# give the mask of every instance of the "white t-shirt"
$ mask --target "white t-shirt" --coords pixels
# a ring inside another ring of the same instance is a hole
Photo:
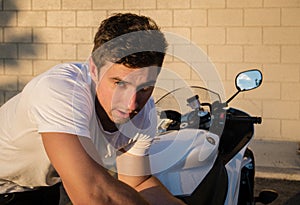
[[[36,77],[26,85],[22,92],[11,99],[0,108],[0,193],[6,193],[25,190],[40,186],[47,186],[52,185],[60,181],[53,168],[45,152],[40,133],[49,132],[57,132],[68,133],[92,139],[100,155],[104,166],[113,166],[115,162],[116,150],[124,148],[130,153],[141,156],[146,155],[151,143],[152,139],[155,134],[156,122],[156,117],[153,99],[149,100],[141,111],[130,121],[120,126],[119,131],[112,133],[104,131],[96,116],[95,107],[95,99],[94,84],[90,77],[88,65],[84,64],[61,64],[52,68],[46,72]]]

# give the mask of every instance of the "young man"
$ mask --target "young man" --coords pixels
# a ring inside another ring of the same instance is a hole
[[[116,14],[102,22],[95,37],[93,52],[88,62],[84,64],[62,64],[54,67],[29,82],[22,92],[10,100],[0,108],[0,199],[9,204],[57,204],[58,183],[62,182],[73,204],[134,204],[138,205],[147,204],[182,204],[182,202],[173,197],[155,177],[151,176],[147,154],[156,126],[153,100],[150,98],[163,61],[167,45],[165,38],[153,20],[146,17],[132,14]],[[114,167],[115,161],[118,174],[118,180],[111,176],[106,170]]]

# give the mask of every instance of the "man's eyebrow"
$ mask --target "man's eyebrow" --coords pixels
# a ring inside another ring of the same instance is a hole
[[[156,84],[156,80],[153,80],[146,82],[138,86],[139,87],[150,86],[154,86]],[[129,82],[122,79],[118,77],[111,77],[110,79],[114,81],[118,81],[128,84],[133,84]]]
[[[111,77],[110,79],[114,81],[117,81],[130,84],[130,82],[128,82],[118,77]]]

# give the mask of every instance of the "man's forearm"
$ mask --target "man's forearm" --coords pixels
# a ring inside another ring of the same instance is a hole
[[[129,204],[132,205],[150,205],[150,203],[136,190],[127,184],[113,178],[113,177],[103,174],[103,176],[95,177],[94,180],[89,182],[89,189],[82,190],[80,187],[81,192],[80,196],[77,191],[74,191],[74,184],[70,185],[73,187],[67,186],[70,184],[66,183],[65,186],[66,190],[71,200],[75,204],[87,204],[108,205],[106,204],[115,205]]]
[[[135,189],[128,185],[115,179],[98,163],[91,156],[96,156],[97,151],[93,145],[91,140],[87,138],[81,139],[74,135],[65,133],[43,133],[42,136],[45,149],[52,164],[60,176],[68,194],[73,204],[80,205],[92,204],[103,205],[120,205],[124,204],[145,205],[149,204]],[[82,142],[86,147],[84,148]],[[88,151],[84,149],[89,148]]]
[[[184,203],[180,200],[174,197],[164,186],[156,177],[152,176],[143,182],[143,183],[136,187],[136,189],[141,195],[143,197],[152,205],[184,205]]]

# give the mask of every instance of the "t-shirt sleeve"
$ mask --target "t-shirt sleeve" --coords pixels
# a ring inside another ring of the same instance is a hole
[[[77,77],[69,77],[64,75],[62,76],[48,76],[41,79],[32,90],[31,103],[31,113],[32,119],[37,125],[39,133],[52,132],[62,132],[82,136],[90,137],[89,128],[89,123],[92,113],[92,109],[93,102],[90,90],[89,85]]]

